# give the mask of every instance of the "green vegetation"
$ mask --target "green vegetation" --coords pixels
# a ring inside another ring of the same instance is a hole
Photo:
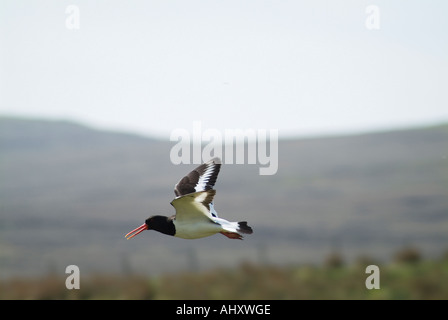
[[[414,249],[404,249],[396,255],[392,263],[378,265],[380,269],[380,289],[366,289],[365,282],[369,274],[364,273],[370,262],[367,258],[361,258],[352,265],[346,265],[334,254],[321,266],[312,265],[290,266],[262,266],[245,263],[234,269],[216,269],[199,273],[183,273],[167,274],[156,277],[104,275],[81,277],[81,288],[77,290],[66,290],[64,277],[49,276],[37,279],[11,279],[0,282],[0,299],[170,299],[264,299],[268,300],[287,299],[435,299],[448,299],[448,259],[447,254],[434,261],[415,259],[415,255],[409,253]]]

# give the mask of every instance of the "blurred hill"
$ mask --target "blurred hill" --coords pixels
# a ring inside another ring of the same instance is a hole
[[[169,204],[174,197],[173,185],[196,165],[172,165],[169,156],[173,142],[157,140],[131,134],[96,130],[79,124],[65,121],[53,121],[0,117],[0,277],[5,278],[17,275],[63,274],[67,265],[76,263],[84,273],[155,273],[228,266],[245,261],[269,264],[283,264],[319,261],[327,252],[340,251],[349,259],[361,254],[385,260],[396,249],[409,244],[419,247],[426,255],[438,254],[448,248],[448,125],[386,132],[336,137],[282,140],[279,144],[279,170],[275,176],[259,176],[258,165],[223,165],[217,185],[216,207],[221,216],[230,220],[247,220],[255,232],[243,241],[232,241],[219,235],[192,241],[173,238],[149,231],[127,242],[123,235],[143,222],[151,214],[171,215],[175,211]]]

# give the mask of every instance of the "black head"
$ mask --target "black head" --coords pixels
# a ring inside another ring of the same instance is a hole
[[[146,230],[155,230],[165,234],[174,236],[175,232],[175,227],[171,218],[164,216],[156,215],[150,217],[146,219],[144,224],[133,230],[124,236],[128,239],[130,239],[142,232]]]
[[[164,216],[157,215],[153,216],[152,216],[145,220],[145,223],[147,227],[147,230],[155,230],[168,235],[173,235],[174,237],[175,231],[175,227],[173,223],[172,218]]]

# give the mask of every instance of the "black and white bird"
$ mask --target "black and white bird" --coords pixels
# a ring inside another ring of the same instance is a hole
[[[128,240],[145,230],[154,230],[169,235],[185,239],[195,239],[209,236],[220,233],[231,239],[243,239],[243,234],[253,234],[252,228],[248,226],[246,221],[240,222],[230,222],[224,219],[220,218],[214,208],[213,201],[216,192],[213,188],[220,170],[221,162],[219,158],[214,158],[209,161],[199,166],[184,177],[176,184],[174,190],[176,197],[170,204],[176,209],[176,214],[170,217],[157,215],[152,216],[147,219],[144,224],[125,235]]]

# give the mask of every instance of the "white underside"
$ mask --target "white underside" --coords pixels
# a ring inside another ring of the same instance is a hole
[[[237,232],[238,226],[238,222],[230,222],[224,219],[217,217],[217,213],[210,198],[211,189],[208,191],[202,191],[189,194],[174,199],[171,203],[176,208],[176,216],[173,221],[176,231],[175,236],[180,238],[189,239],[195,239],[210,236],[220,232]],[[209,202],[204,205],[207,199]]]
[[[187,239],[194,239],[206,237],[213,235],[220,232],[233,232],[237,233],[238,223],[236,222],[230,222],[224,219],[218,218],[213,218],[214,222],[209,220],[201,220],[191,224],[191,221],[185,222],[180,222],[175,219],[173,222],[175,226],[176,230],[175,236],[180,238]]]

